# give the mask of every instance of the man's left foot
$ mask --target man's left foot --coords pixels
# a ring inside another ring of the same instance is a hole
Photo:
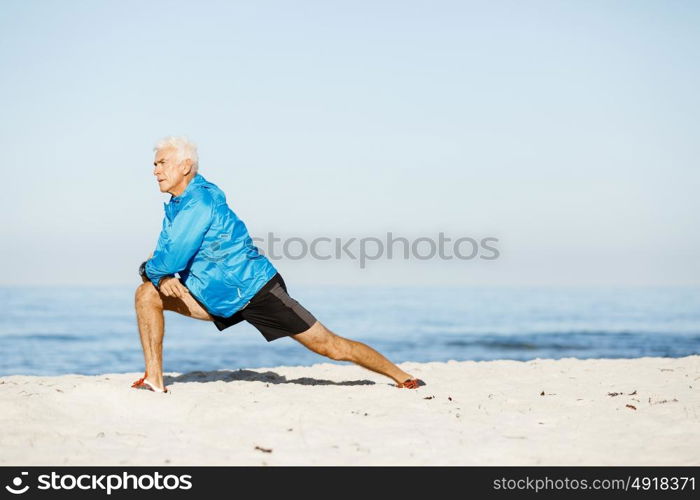
[[[149,381],[147,379],[147,371],[143,377],[134,382],[131,387],[138,389],[144,389],[149,390],[153,392],[164,393],[169,393],[166,387],[162,388],[162,389],[158,387]]]
[[[147,372],[145,372],[143,377],[132,383],[131,387],[133,388],[141,386],[147,377]]]

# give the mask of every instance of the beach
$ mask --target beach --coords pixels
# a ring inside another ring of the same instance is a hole
[[[630,359],[553,359],[400,363],[402,368],[428,384],[416,390],[395,388],[391,380],[353,364],[322,364],[166,374],[167,395],[129,387],[142,373],[109,373],[101,375],[0,376],[0,465],[553,465],[700,465],[700,355],[677,358],[645,357]]]

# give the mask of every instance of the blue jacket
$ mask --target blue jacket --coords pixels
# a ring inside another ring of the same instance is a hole
[[[254,245],[245,225],[227,205],[225,194],[214,184],[208,181],[198,173],[190,181],[181,195],[171,197],[168,203],[164,203],[165,213],[162,228],[155,252],[145,265],[145,274],[158,289],[161,279],[179,272],[180,280],[210,314],[226,317],[230,316],[247,305],[250,300],[277,272],[271,262]]]

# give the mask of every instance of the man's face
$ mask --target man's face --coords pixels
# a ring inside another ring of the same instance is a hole
[[[188,174],[191,173],[191,160],[186,159],[177,164],[177,152],[175,148],[165,148],[157,151],[155,156],[153,173],[158,183],[160,191],[164,193],[167,192],[176,196],[182,193],[187,185],[188,181]]]

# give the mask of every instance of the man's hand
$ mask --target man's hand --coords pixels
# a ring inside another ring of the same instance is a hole
[[[183,285],[177,277],[172,276],[168,276],[161,279],[159,287],[160,291],[165,295],[171,297],[176,297],[180,298],[190,293],[188,289]]]

